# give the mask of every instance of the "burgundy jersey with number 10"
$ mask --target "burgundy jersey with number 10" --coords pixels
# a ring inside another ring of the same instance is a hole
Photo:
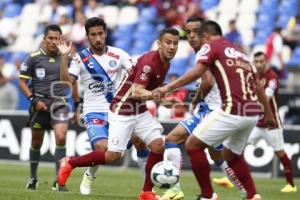
[[[220,38],[203,45],[200,51],[199,55],[198,63],[202,63],[208,66],[214,76],[219,88],[222,101],[222,108],[226,113],[234,115],[245,116],[250,116],[257,115],[261,112],[261,108],[257,101],[256,89],[255,84],[256,69],[251,65],[249,60],[245,54],[240,51],[237,47],[224,38]]]

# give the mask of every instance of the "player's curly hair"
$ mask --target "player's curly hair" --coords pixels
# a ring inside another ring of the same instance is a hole
[[[102,18],[97,17],[93,17],[91,18],[90,18],[86,21],[85,26],[86,34],[90,33],[89,32],[89,29],[92,27],[98,26],[103,27],[103,28],[106,32],[107,26],[105,22]]]

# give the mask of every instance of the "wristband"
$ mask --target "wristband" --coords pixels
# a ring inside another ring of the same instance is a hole
[[[32,94],[28,97],[27,97],[30,102],[34,99],[33,95]]]

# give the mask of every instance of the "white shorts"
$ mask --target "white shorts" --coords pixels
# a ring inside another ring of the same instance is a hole
[[[162,135],[163,129],[161,124],[147,111],[141,114],[128,116],[122,115],[118,115],[109,111],[108,119],[109,123],[108,146],[108,151],[118,152],[122,152],[126,150],[127,144],[131,137],[133,133],[146,143],[148,145],[153,141],[158,138],[162,138],[161,133]]]
[[[196,128],[194,129],[193,134],[194,135],[203,142],[210,146],[214,147],[218,145],[223,143],[226,148],[229,149],[236,154],[241,155],[246,144],[247,139],[253,128],[256,124],[259,117],[257,116],[242,116],[232,115],[225,113],[222,109],[217,109],[212,112],[205,118],[204,118],[202,122],[198,124]]]
[[[251,144],[256,145],[261,138],[262,140],[262,138],[266,140],[267,144],[273,147],[274,151],[279,151],[284,149],[284,148],[283,129],[281,128],[270,130],[267,128],[255,127],[252,131],[248,139],[247,143]]]

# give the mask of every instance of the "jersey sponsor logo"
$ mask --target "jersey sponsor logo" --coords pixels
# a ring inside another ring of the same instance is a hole
[[[229,58],[236,59],[240,58],[246,61],[250,62],[250,61],[247,56],[243,53],[231,47],[227,47],[224,51],[225,55]]]
[[[116,59],[119,59],[121,57],[119,55],[115,54],[112,52],[108,52],[107,55]]]
[[[43,68],[36,68],[35,72],[36,70],[36,75],[38,79],[44,79],[45,77],[45,69]]]
[[[89,68],[94,68],[94,63],[93,62],[89,62],[88,65]]]
[[[49,62],[48,60],[49,63],[54,63],[55,61],[55,59],[53,58],[49,58]]]
[[[147,75],[145,73],[141,73],[143,74],[140,74],[140,80],[145,81],[148,79]]]
[[[117,63],[115,60],[110,60],[109,62],[109,66],[112,67],[116,67]]]
[[[200,59],[207,59],[207,58],[206,54],[210,52],[211,48],[209,44],[204,44],[198,52],[197,55],[199,60]]]
[[[99,93],[110,92],[114,90],[114,86],[113,82],[94,82],[88,85],[90,86],[88,86],[89,90],[91,90],[93,94]]]

